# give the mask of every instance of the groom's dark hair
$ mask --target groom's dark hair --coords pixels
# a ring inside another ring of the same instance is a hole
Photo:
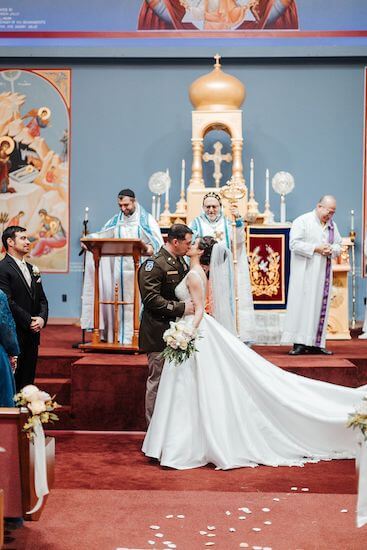
[[[183,224],[175,223],[177,224],[174,224],[169,228],[167,236],[167,240],[171,243],[173,239],[181,240],[184,240],[187,234],[193,234],[193,232],[187,225]]]
[[[7,241],[9,238],[15,241],[16,233],[18,233],[27,231],[26,228],[19,226],[8,226],[4,231],[2,235],[2,242],[4,247],[7,252],[8,248],[8,244]]]

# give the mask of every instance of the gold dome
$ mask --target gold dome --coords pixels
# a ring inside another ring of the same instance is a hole
[[[246,94],[245,86],[235,77],[225,73],[221,70],[220,57],[217,53],[215,57],[216,62],[212,71],[208,74],[200,77],[191,84],[189,91],[190,101],[196,110],[220,111],[225,110],[236,110],[240,109],[242,104],[245,100]]]

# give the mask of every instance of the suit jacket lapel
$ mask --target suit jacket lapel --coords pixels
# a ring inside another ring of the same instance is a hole
[[[20,278],[28,292],[32,297],[32,290],[30,286],[28,284],[23,274],[18,266],[14,260],[13,260],[9,254],[8,253],[7,258],[8,262],[11,267]],[[32,280],[33,282],[33,277]]]
[[[26,263],[29,273],[30,271],[31,281],[31,293],[33,297],[35,293],[35,278],[33,275],[33,270],[31,265],[27,263]]]

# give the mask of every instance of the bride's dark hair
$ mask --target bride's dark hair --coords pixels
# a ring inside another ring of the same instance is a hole
[[[200,263],[203,265],[210,265],[210,261],[213,247],[217,242],[213,237],[209,236],[205,236],[200,238],[198,246],[199,250],[203,250],[204,251],[200,258]]]

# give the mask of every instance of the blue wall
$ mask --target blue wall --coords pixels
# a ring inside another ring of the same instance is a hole
[[[193,80],[211,69],[212,60],[140,60],[60,62],[60,66],[72,67],[71,230],[71,272],[66,275],[44,275],[44,281],[51,308],[51,317],[78,317],[80,309],[81,281],[81,258],[77,255],[85,205],[90,207],[90,230],[97,230],[116,210],[116,195],[121,188],[129,186],[136,190],[139,201],[148,209],[152,200],[146,183],[153,172],[169,168],[173,183],[171,205],[178,200],[181,159],[185,158],[188,167],[191,161],[191,106],[188,96],[188,89]],[[271,174],[284,169],[295,176],[296,188],[287,200],[288,220],[314,207],[321,194],[334,193],[338,200],[337,222],[344,237],[349,231],[350,210],[355,208],[358,237],[356,256],[360,273],[360,242],[362,209],[364,65],[362,61],[321,60],[253,61],[223,59],[223,69],[239,78],[247,87],[247,99],[243,107],[245,148],[244,153],[245,178],[249,180],[249,158],[255,158],[255,197],[263,207],[265,169],[269,168]],[[363,317],[364,280],[358,279],[358,319]],[[271,193],[272,208],[279,220],[279,197]],[[58,66],[49,60],[38,66]],[[68,302],[62,303],[61,294],[67,294]],[[3,63],[2,67],[21,66],[11,63]]]

